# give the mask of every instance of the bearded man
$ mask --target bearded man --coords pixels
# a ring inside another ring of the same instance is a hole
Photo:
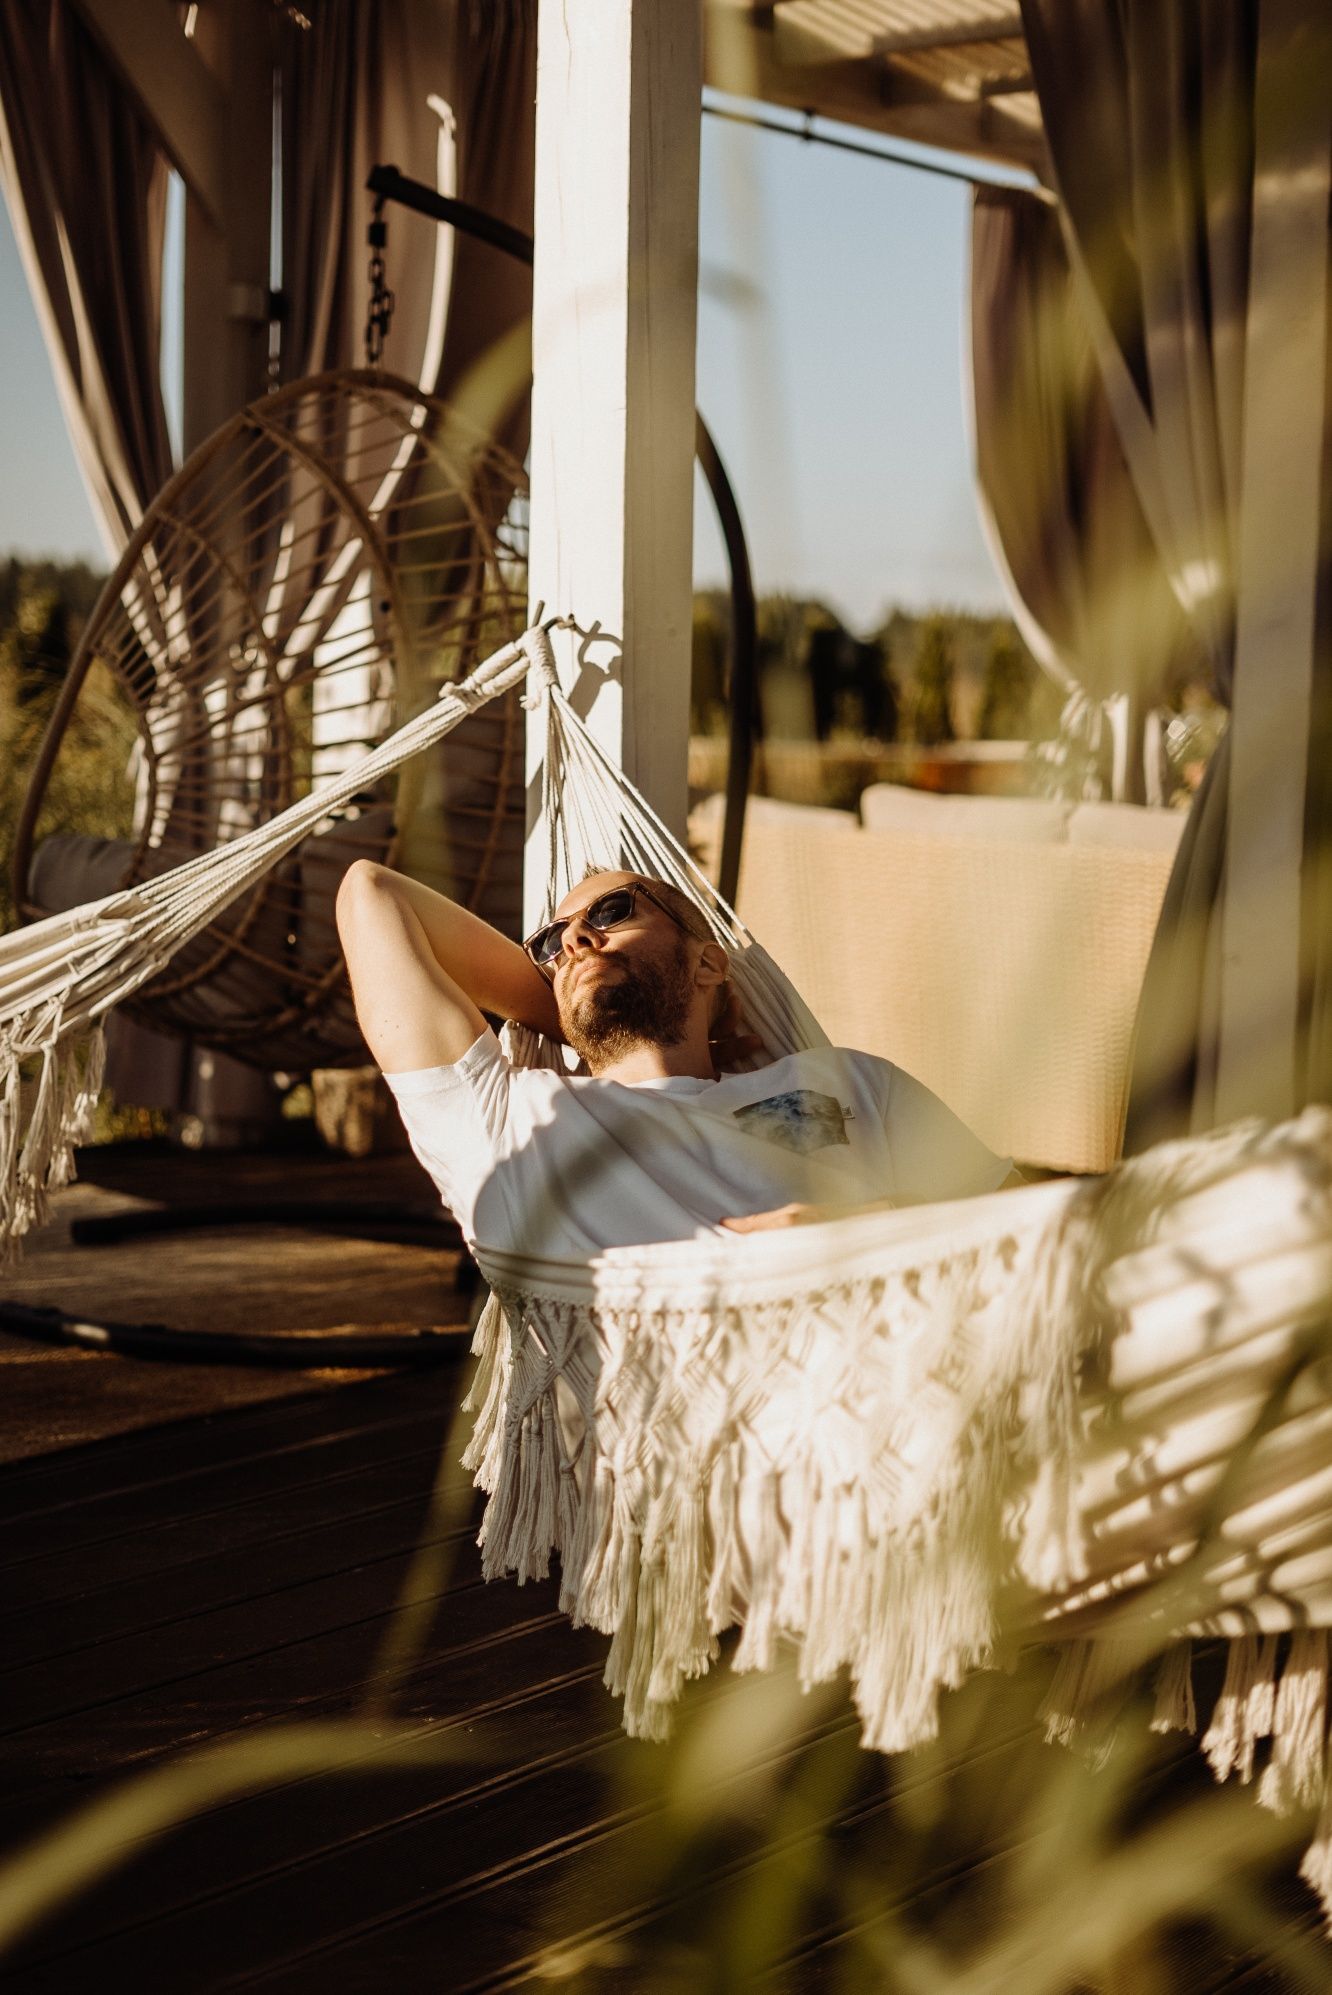
[[[892,1063],[864,1053],[826,1047],[789,1055],[749,1072],[725,1072],[728,1061],[757,1044],[743,1037],[728,983],[728,959],[687,897],[665,882],[625,871],[595,872],[564,897],[553,919],[520,948],[470,912],[388,868],[359,860],[344,878],[336,910],[361,1028],[398,1104],[413,1146],[469,1241],[523,1254],[584,1259],[607,1247],[682,1239],[721,1228],[744,1231],[823,1218],[862,1208],[960,1197],[998,1188],[1011,1171],[934,1094]],[[586,1071],[515,1068],[506,1057],[485,1015],[523,1023],[574,1049]]]

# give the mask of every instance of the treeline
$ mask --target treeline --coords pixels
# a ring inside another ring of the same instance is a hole
[[[51,561],[33,561],[11,556],[0,560],[0,667],[10,699],[26,705],[48,703],[61,683],[105,578],[85,563],[62,564]]]
[[[852,738],[935,746],[957,739],[1031,740],[1049,735],[1056,729],[1063,696],[1033,660],[1011,619],[943,610],[918,614],[895,608],[871,634],[861,637],[849,631],[823,602],[774,594],[758,603],[759,704],[763,732],[771,738],[817,739]],[[700,735],[724,732],[728,724],[727,674],[729,602],[722,590],[697,593],[694,604],[692,726]]]

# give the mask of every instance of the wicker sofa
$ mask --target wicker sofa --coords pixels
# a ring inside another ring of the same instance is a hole
[[[864,793],[861,816],[754,798],[747,824],[739,897],[740,913],[796,981],[834,1040],[894,1059],[934,1089],[995,1148],[1025,1163],[1078,1173],[1104,1170],[1119,1152],[1135,1015],[1145,965],[1183,820],[1182,815],[1121,805],[1065,805],[1033,799],[945,797],[880,784]],[[714,857],[721,821],[720,799],[708,798],[694,813],[690,830],[705,860]]]

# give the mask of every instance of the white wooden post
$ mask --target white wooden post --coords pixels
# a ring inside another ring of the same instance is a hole
[[[562,634],[556,641],[561,680],[601,741],[678,836],[685,820],[692,586],[692,536],[699,142],[702,82],[699,0],[540,0],[538,23],[530,580],[530,598],[602,629],[590,647]],[[540,919],[548,852],[535,801],[545,719],[538,713],[529,732],[529,821],[524,912],[530,926]]]
[[[1217,1121],[1254,1113],[1280,1118],[1297,1107],[1296,1057],[1305,794],[1313,683],[1328,388],[1328,205],[1332,179],[1332,99],[1326,87],[1332,56],[1332,27],[1302,0],[1268,0],[1260,24],[1250,300],[1245,348],[1244,479],[1238,550],[1239,590],[1222,939]]]

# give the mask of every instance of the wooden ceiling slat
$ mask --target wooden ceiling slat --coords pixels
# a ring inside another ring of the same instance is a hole
[[[754,0],[709,0],[709,80],[715,87],[924,144],[998,160],[1045,176],[1048,161],[1015,0],[779,0],[759,11]]]
[[[844,55],[885,57],[934,50],[965,50],[982,45],[1023,40],[1020,10],[1009,0],[962,0],[780,0],[765,13],[797,28]]]
[[[1021,15],[1015,7],[983,16],[972,15],[965,19],[952,21],[936,20],[889,30],[876,36],[872,50],[876,55],[887,56],[931,50],[961,50],[992,43],[1000,43],[1023,39]]]

